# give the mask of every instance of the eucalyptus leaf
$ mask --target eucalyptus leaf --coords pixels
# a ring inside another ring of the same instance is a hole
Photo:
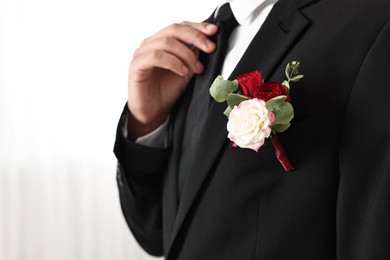
[[[229,115],[232,110],[233,109],[228,106],[225,110],[224,113],[225,116],[229,117]]]
[[[273,131],[276,132],[280,133],[285,131],[290,127],[290,123],[286,124],[277,124],[272,127]]]
[[[286,66],[285,70],[285,74],[287,79],[290,79],[290,64],[289,62]]]
[[[292,105],[288,102],[284,102],[284,103],[277,107],[273,112],[275,115],[275,124],[288,124],[294,116],[294,113]]]
[[[210,94],[214,99],[216,101],[220,103],[221,103],[227,100],[229,94],[237,90],[238,88],[238,81],[236,80],[231,81],[227,80],[224,80],[222,76],[218,76],[214,81],[211,86],[209,90]]]
[[[291,77],[291,81],[296,82],[297,82],[305,76],[303,75],[298,75],[294,76],[292,79]]]
[[[290,64],[292,64],[293,70],[293,76],[298,75],[299,73],[298,69],[300,65],[300,62],[296,61],[294,61]]]
[[[282,95],[277,97],[276,97],[267,101],[266,104],[266,108],[270,111],[275,111],[278,107],[284,103],[285,103],[287,96]]]
[[[292,76],[293,77],[299,74],[298,68],[300,64],[298,61],[294,61],[292,62],[287,64],[285,71],[286,76],[288,80],[292,80]]]
[[[250,99],[248,97],[241,95],[233,93],[231,93],[228,95],[227,102],[230,108],[234,108],[234,106],[239,105],[242,101]]]
[[[290,89],[290,85],[288,81],[286,80],[282,82],[283,87],[284,86],[289,90]]]

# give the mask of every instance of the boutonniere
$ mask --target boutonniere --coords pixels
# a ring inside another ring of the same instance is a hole
[[[303,76],[298,73],[299,62],[293,61],[286,66],[285,72],[287,79],[281,83],[275,82],[264,82],[261,74],[258,70],[241,75],[234,80],[224,80],[222,76],[218,76],[211,85],[210,92],[215,101],[221,103],[226,101],[228,106],[224,113],[228,118],[227,129],[228,133],[228,137],[233,143],[233,147],[249,148],[257,152],[264,143],[266,138],[270,138],[271,143],[275,149],[275,155],[286,171],[294,170],[295,168],[289,159],[277,135],[279,133],[286,131],[290,126],[290,122],[294,116],[294,112],[293,107],[290,102],[290,82],[298,82]]]

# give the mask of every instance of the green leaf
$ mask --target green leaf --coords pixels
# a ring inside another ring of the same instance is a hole
[[[275,124],[288,124],[294,116],[294,113],[292,105],[288,102],[284,102],[284,103],[277,107],[273,112],[275,115]]]
[[[227,100],[229,94],[237,90],[238,88],[238,81],[236,80],[231,81],[227,80],[224,80],[222,76],[218,76],[214,81],[211,86],[209,90],[210,94],[214,99],[216,101],[220,103],[221,103]]]
[[[298,75],[294,76],[292,79],[291,77],[291,81],[296,82],[297,82],[305,76],[303,75]]]
[[[276,97],[267,101],[266,104],[266,108],[270,111],[275,111],[278,107],[284,103],[285,103],[287,96],[282,95],[277,97]]]
[[[248,97],[241,95],[233,93],[231,93],[228,95],[227,102],[230,108],[234,108],[234,106],[239,105],[242,101],[250,99]]]
[[[272,125],[272,129],[274,132],[278,132],[280,133],[285,131],[290,127],[290,123],[286,124],[277,124],[273,126]]]
[[[290,73],[291,67],[290,69],[290,64],[289,62],[286,66],[285,70],[285,74],[287,79],[290,79]]]
[[[225,110],[224,113],[225,116],[229,117],[229,115],[232,110],[233,109],[228,106]]]
[[[290,89],[290,85],[288,81],[286,80],[284,81],[283,81],[282,85],[286,87],[288,89]]]
[[[298,68],[300,64],[298,61],[292,61],[292,62],[287,64],[285,71],[286,76],[288,80],[290,80],[295,76],[299,74]]]

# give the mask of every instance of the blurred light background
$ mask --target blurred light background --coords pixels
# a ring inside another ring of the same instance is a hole
[[[170,23],[185,20],[200,21],[208,17],[220,0],[202,2],[171,0],[162,1],[134,0],[0,0],[0,260],[142,260],[153,259],[141,250],[134,240],[125,223],[120,209],[115,180],[116,160],[112,152],[117,121],[127,98],[127,69],[133,53],[143,39]]]

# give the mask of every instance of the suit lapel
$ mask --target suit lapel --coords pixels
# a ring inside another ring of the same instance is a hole
[[[170,129],[173,140],[173,146],[172,148],[173,152],[169,160],[168,164],[170,167],[167,172],[168,173],[164,180],[163,201],[165,206],[163,207],[164,225],[165,229],[163,233],[164,237],[164,251],[168,253],[171,243],[170,243],[172,236],[177,213],[179,200],[178,191],[178,180],[179,164],[182,151],[182,143],[184,136],[185,125],[188,108],[190,104],[194,89],[195,78],[192,78],[186,91],[180,101],[173,110],[175,114],[170,119],[175,121],[171,123],[172,129]],[[215,10],[214,11],[204,22],[211,22],[214,16]]]
[[[169,160],[168,165],[170,166],[164,179],[163,200],[164,207],[162,208],[163,212],[164,228],[163,237],[164,245],[164,251],[167,252],[173,229],[177,213],[178,203],[178,171],[181,153],[183,136],[184,136],[185,120],[187,112],[191,99],[194,79],[192,80],[187,91],[175,109],[176,114],[170,119],[174,121],[169,125],[174,126],[170,131],[173,137],[172,148],[173,152]]]
[[[308,1],[304,0],[298,0],[294,1],[288,0],[280,0],[273,8],[260,30],[256,35],[233,72],[232,73],[231,77],[235,78],[240,74],[249,72],[259,68],[265,80],[269,80],[279,65],[288,65],[286,64],[280,64],[283,58],[294,45],[294,42],[302,36],[311,23],[301,12],[302,6],[306,7],[307,5],[319,1],[317,0]]]
[[[265,22],[251,43],[240,61],[233,72],[230,78],[235,78],[240,74],[249,72],[258,69],[262,72],[264,78],[269,79],[277,68],[284,57],[293,46],[293,45],[310,25],[310,21],[301,13],[300,9],[318,1],[316,0],[280,0],[274,7],[267,18]],[[171,242],[168,246],[167,257],[178,233],[196,197],[213,165],[218,159],[223,147],[228,143],[226,127],[227,118],[222,114],[226,107],[226,103],[220,104],[213,101],[210,105],[205,127],[198,142],[198,147],[197,152],[194,157],[195,164],[188,176],[187,184],[184,188],[183,193],[178,209],[176,219],[174,224],[171,238]]]

